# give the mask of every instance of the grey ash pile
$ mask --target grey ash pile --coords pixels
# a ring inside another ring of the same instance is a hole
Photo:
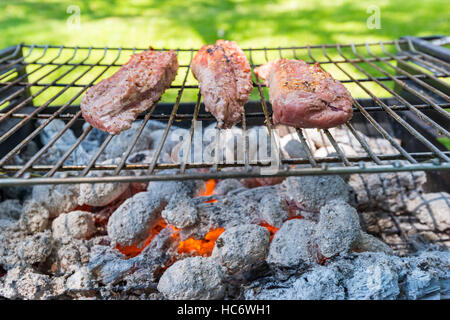
[[[447,248],[450,228],[450,194],[424,192],[425,173],[392,173],[370,175],[290,177],[276,184],[255,186],[255,182],[247,179],[232,179],[217,181],[214,194],[201,196],[205,188],[205,181],[177,181],[141,183],[105,183],[73,185],[40,185],[29,188],[5,188],[1,190],[0,219],[0,297],[8,299],[376,299],[441,299],[450,297],[450,254]],[[157,123],[151,123],[151,133],[138,143],[136,153],[129,159],[141,162],[151,159],[160,128]],[[133,135],[126,131],[116,137],[116,141],[100,161],[111,163],[123,152]],[[70,161],[75,164],[97,149],[104,137],[92,130],[93,134]],[[307,140],[316,155],[327,154],[329,146],[311,130]],[[288,134],[280,139],[284,154],[302,152],[297,140]],[[357,155],[359,151],[339,128],[333,133],[342,147]],[[171,143],[161,155],[168,162],[173,161],[171,154],[176,143]],[[369,145],[388,148],[374,139],[367,138]],[[54,153],[64,153],[64,145],[54,145]],[[48,131],[41,139],[48,139],[53,133]]]

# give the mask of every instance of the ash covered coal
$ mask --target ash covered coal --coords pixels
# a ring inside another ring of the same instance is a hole
[[[1,191],[0,214],[0,268],[0,297],[11,299],[266,299],[406,299],[441,298],[449,296],[448,251],[441,251],[448,240],[450,210],[448,205],[450,197],[447,193],[424,193],[425,174],[420,172],[365,175],[353,175],[343,178],[335,176],[312,176],[283,178],[229,179],[214,182],[213,187],[202,181],[178,181],[139,183],[105,183],[74,185],[37,186],[24,190],[10,188]],[[158,122],[150,121],[127,162],[131,164],[149,164],[164,131]],[[139,126],[135,124],[131,129],[116,136],[97,162],[111,165],[126,151]],[[86,163],[108,136],[94,128],[66,164]],[[331,156],[334,150],[327,137],[316,130],[305,129],[303,133],[310,150],[316,155]],[[364,150],[349,132],[340,128],[330,130],[344,151],[353,155],[364,155]],[[288,157],[305,158],[306,154],[296,133],[281,136],[281,153]],[[233,143],[242,137],[241,129],[233,128],[232,135],[224,144],[224,155],[240,148]],[[371,147],[388,154],[395,151],[382,141],[361,135]],[[167,140],[161,154],[161,162],[172,162],[170,155],[179,142]],[[40,138],[48,142],[64,124],[57,122]],[[59,155],[65,152],[65,145],[56,143],[51,151]],[[73,134],[68,130],[62,141],[72,144]],[[412,246],[405,249],[397,245],[406,241]],[[412,251],[421,249],[421,254],[404,256]],[[106,170],[89,174],[107,175],[111,173]],[[142,174],[138,169],[126,174]]]

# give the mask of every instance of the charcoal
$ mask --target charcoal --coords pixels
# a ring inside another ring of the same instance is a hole
[[[16,254],[25,262],[29,265],[31,265],[39,263],[44,262],[46,258],[50,255],[52,247],[52,241],[51,234],[48,230],[47,232],[37,233],[24,239],[19,245],[16,249]]]
[[[409,199],[407,203],[407,210],[418,218],[420,222],[426,225],[431,229],[436,229],[440,231],[445,231],[450,229],[450,194],[445,192],[420,194],[415,192],[412,199]]]
[[[73,184],[60,184],[56,185],[37,185],[33,187],[32,196],[33,200],[39,203],[47,209],[51,218],[56,218],[59,214],[71,211],[78,206],[79,185]]]
[[[200,299],[204,300],[219,299],[223,298],[225,293],[225,286],[222,281],[223,277],[223,271],[214,259],[201,257],[193,257],[175,262],[172,266],[168,268],[162,276],[158,284],[158,289],[167,299],[174,300],[195,300]]]
[[[322,206],[323,206],[328,202],[335,199],[341,199],[346,202],[352,202],[352,192],[350,188],[340,176],[302,176],[300,177],[289,177],[283,182],[281,186],[285,190],[287,197],[295,202],[297,206],[303,210],[314,212],[318,212]]]
[[[355,249],[362,252],[370,251],[371,252],[382,252],[388,255],[390,255],[394,254],[392,249],[389,246],[379,239],[365,232],[361,231],[355,242]]]
[[[73,272],[89,262],[90,248],[83,240],[64,238],[59,241],[66,241],[65,243],[59,242],[57,244],[55,257],[52,257],[57,271],[62,272]]]
[[[9,199],[2,202],[0,202],[0,219],[16,220],[20,220],[19,219],[22,213],[22,204],[20,200],[17,200]]]
[[[102,283],[105,284],[114,284],[122,280],[124,276],[132,271],[134,264],[133,260],[126,260],[124,256],[119,251],[107,246],[94,246],[91,250],[89,261],[87,265],[88,269],[92,276]]]
[[[341,253],[349,252],[355,245],[355,243],[360,233],[359,217],[356,210],[342,200],[335,200],[331,201],[320,209],[320,218],[317,227],[316,241],[319,250],[322,255],[328,258]]]
[[[54,239],[59,239],[67,237],[77,239],[87,239],[91,237],[94,233],[96,231],[95,226],[95,222],[93,216],[90,212],[82,211],[73,211],[66,214],[62,214],[52,221],[52,230]]]
[[[65,287],[70,294],[75,297],[82,297],[88,295],[93,295],[93,290],[99,287],[95,280],[92,276],[87,267],[82,267],[75,271],[71,276],[67,278]]]
[[[254,265],[263,261],[266,257],[269,246],[269,233],[266,228],[252,224],[247,224],[233,227],[228,229],[220,235],[213,250],[211,257],[215,259],[223,266],[227,269],[229,273],[233,273],[247,269]]]
[[[316,223],[302,219],[293,219],[285,222],[275,235],[271,243],[267,259],[267,262],[275,267],[288,268],[292,269],[305,267],[316,262],[315,245],[314,241],[315,239]]]
[[[282,201],[278,195],[272,193],[268,193],[262,198],[260,202],[261,210],[261,218],[266,222],[271,225],[275,227],[280,228],[286,219],[289,218],[289,214],[285,205],[284,201]]]
[[[43,205],[39,203],[34,200],[27,200],[24,204],[23,209],[23,213],[20,219],[20,226],[30,234],[38,232],[42,232],[48,228],[50,223],[50,215],[47,209]]]
[[[163,208],[163,203],[161,198],[158,194],[150,192],[141,192],[128,199],[118,207],[109,219],[107,228],[108,234],[114,244],[118,244],[122,246],[140,245],[148,236],[151,230],[159,220],[161,211]]]
[[[178,201],[171,201],[164,209],[161,214],[165,221],[170,224],[180,229],[188,227],[194,225],[198,220],[197,208],[195,206],[193,202],[190,198],[182,198]]]
[[[288,158],[302,158],[307,159],[307,154],[303,147],[297,134],[296,133],[292,133],[287,135],[280,139],[280,145],[281,149]],[[308,146],[313,155],[316,149],[314,144],[309,142]]]
[[[51,278],[47,275],[36,273],[32,268],[25,268],[18,266],[8,272],[5,276],[0,279],[0,296],[10,299],[25,299],[36,300],[49,299],[52,293],[51,289]]]
[[[237,189],[244,188],[243,184],[237,179],[224,179],[218,181],[215,187],[214,193],[220,195],[225,195],[232,191]]]

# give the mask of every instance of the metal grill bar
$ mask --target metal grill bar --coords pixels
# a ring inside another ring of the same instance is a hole
[[[283,153],[276,142],[272,147],[272,156],[277,156],[279,169],[274,176],[337,174],[389,172],[450,170],[450,153],[414,123],[404,119],[403,111],[416,117],[433,129],[436,137],[450,137],[448,127],[450,100],[448,62],[415,48],[410,39],[373,43],[345,44],[244,49],[248,56],[254,79],[254,93],[259,99],[248,104],[243,112],[240,126],[242,130],[241,158],[236,156],[233,162],[223,160],[220,128],[216,129],[215,156],[211,161],[189,161],[197,121],[214,121],[212,115],[204,112],[197,84],[189,75],[191,61],[196,49],[177,49],[182,77],[172,85],[170,90],[178,89],[174,103],[159,103],[138,117],[140,123],[118,161],[108,165],[97,163],[114,137],[109,134],[84,164],[70,163],[71,156],[94,129],[90,126],[79,129],[84,122],[77,101],[84,92],[102,78],[109,69],[121,66],[125,61],[119,60],[124,52],[131,54],[144,49],[22,45],[12,49],[6,56],[0,58],[0,109],[0,142],[3,154],[0,160],[0,185],[25,185],[59,183],[142,181],[154,180],[259,177],[263,168],[272,164],[268,159],[250,159],[249,126],[262,123],[273,143],[279,136],[272,123],[271,106],[267,99],[266,87],[253,72],[254,68],[276,58],[303,59],[310,63],[318,63],[323,69],[333,68],[340,72],[334,76],[351,89],[358,89],[370,99],[356,97],[353,107],[359,122],[351,121],[344,126],[366,154],[357,156],[348,154],[332,130],[320,130],[321,135],[330,143],[335,154],[317,158],[309,146],[304,129],[295,130],[304,152],[304,158],[292,158]],[[150,120],[157,120],[165,123],[163,134],[150,163],[132,164],[127,162]],[[161,160],[164,147],[176,121],[182,121],[189,130],[183,157],[177,163],[166,163]],[[40,144],[39,137],[51,122],[63,119],[64,125],[37,152],[22,164],[15,163],[15,156],[21,153],[32,140]],[[46,164],[42,162],[48,152],[68,131],[79,132],[75,141],[54,164]],[[390,124],[398,124],[406,134],[423,145],[424,151],[412,152],[398,142],[384,122],[379,121],[381,113]],[[357,129],[362,124],[387,141],[398,153],[383,154],[374,150]],[[35,123],[38,118],[43,120],[15,145],[10,142],[25,128]],[[96,170],[107,170],[113,173],[108,176],[89,175]],[[414,101],[391,86],[394,84],[421,102]],[[87,50],[87,55],[78,62],[74,60],[80,50]],[[144,170],[142,175],[128,175],[128,170]],[[55,173],[71,171],[69,177],[63,178]],[[176,173],[166,174],[159,171],[167,169],[179,170]],[[118,53],[112,61],[106,61],[110,52]],[[104,69],[93,77],[91,72],[98,67]],[[59,105],[55,103],[68,95],[67,101]],[[77,93],[69,94],[69,89],[80,88]],[[69,68],[60,74],[55,71],[63,67]],[[366,49],[368,56],[364,56],[358,49]],[[50,89],[62,89],[55,94],[51,94]],[[74,80],[62,81],[69,74]],[[25,55],[19,55],[20,50],[29,50]],[[438,118],[431,112],[436,112],[443,117]],[[186,169],[204,169],[199,172]],[[31,88],[35,93],[26,95]],[[92,61],[98,53],[100,58]],[[364,162],[373,162],[369,167]],[[54,68],[43,72],[49,66]],[[185,103],[186,99],[195,103]],[[349,56],[345,49],[354,55]],[[79,176],[70,176],[77,172]],[[382,98],[380,94],[389,95]]]

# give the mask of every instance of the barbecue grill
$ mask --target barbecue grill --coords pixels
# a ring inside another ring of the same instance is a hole
[[[82,127],[84,123],[79,106],[80,98],[90,86],[116,71],[134,53],[144,50],[144,48],[73,47],[65,46],[20,44],[0,51],[0,186],[17,185],[194,179],[261,177],[263,168],[271,164],[267,161],[249,159],[248,129],[255,125],[264,125],[271,136],[274,131],[266,86],[254,76],[254,89],[251,100],[246,106],[240,125],[244,134],[242,143],[244,160],[224,163],[218,157],[213,161],[191,162],[186,156],[175,163],[160,163],[160,155],[171,128],[175,124],[189,129],[189,142],[193,139],[196,122],[212,123],[215,119],[204,110],[197,83],[190,72],[190,63],[196,49],[176,49],[180,64],[177,78],[158,104],[139,116],[143,120],[127,150],[116,164],[101,164],[97,161],[114,136],[109,135],[92,158],[82,166],[64,163],[91,131],[92,126]],[[301,129],[294,130],[307,154],[302,158],[291,158],[280,155],[279,169],[272,176],[316,175],[416,171],[447,171],[439,176],[445,176],[450,168],[450,153],[438,138],[450,139],[448,128],[450,116],[447,110],[450,106],[450,51],[445,46],[449,38],[441,37],[414,38],[406,37],[397,40],[368,43],[244,49],[253,68],[276,58],[295,58],[318,64],[349,88],[355,97],[353,119],[345,125],[366,152],[366,156],[353,156],[346,154],[329,130],[321,130],[324,139],[328,139],[335,151],[334,155],[318,158],[313,156]],[[159,120],[166,124],[163,136],[150,163],[129,164],[127,160],[149,120]],[[42,130],[57,118],[65,122],[65,127],[44,146],[38,142],[39,150],[25,163],[14,163],[14,157],[32,140],[37,141]],[[36,163],[68,129],[76,133],[78,139],[54,165],[44,165]],[[376,153],[358,134],[358,130],[368,135],[386,139],[397,152],[390,154]],[[115,173],[108,176],[88,175],[98,170],[109,170]],[[129,175],[127,170],[141,170],[142,175]],[[63,178],[56,173],[69,171],[70,175]],[[175,169],[168,173],[162,169]],[[204,169],[197,172],[191,168]],[[221,139],[216,139],[217,148]]]

